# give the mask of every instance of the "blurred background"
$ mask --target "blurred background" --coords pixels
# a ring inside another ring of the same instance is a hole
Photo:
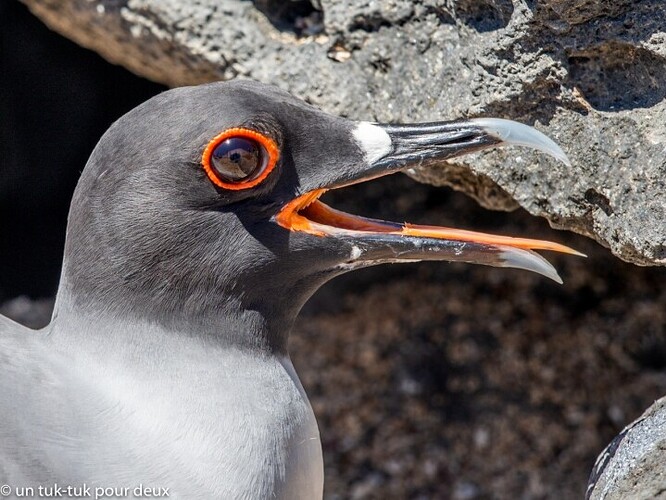
[[[560,241],[589,255],[587,259],[548,255],[566,282],[561,286],[526,272],[436,263],[387,266],[356,272],[327,284],[306,306],[292,335],[291,354],[318,417],[325,454],[327,498],[451,498],[461,500],[480,498],[581,498],[594,460],[608,442],[666,390],[666,269],[627,265],[587,238],[549,229],[548,224],[519,209],[511,213],[489,212],[464,195],[396,175],[327,195],[336,208],[374,217],[451,226]],[[47,324],[59,275],[69,201],[79,175],[98,138],[117,117],[167,87],[140,78],[50,31],[16,0],[0,2],[0,303],[0,312],[34,328]]]

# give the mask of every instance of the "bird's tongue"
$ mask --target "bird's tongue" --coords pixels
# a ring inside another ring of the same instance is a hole
[[[309,221],[313,233],[321,235],[332,234],[339,234],[346,231],[388,234],[399,236],[410,236],[446,240],[464,241],[490,245],[499,245],[531,250],[547,250],[581,256],[580,252],[558,243],[541,240],[495,235],[452,228],[428,225],[419,225],[406,222],[400,223],[383,221],[356,216],[334,209],[317,200],[311,203],[298,214]]]

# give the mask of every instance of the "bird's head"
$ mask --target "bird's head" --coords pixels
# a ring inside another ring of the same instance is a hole
[[[566,162],[566,155],[544,135],[524,125],[494,118],[412,125],[384,125],[352,121],[327,114],[274,87],[252,82],[239,81],[173,89],[153,98],[119,119],[100,140],[82,175],[73,200],[70,214],[59,306],[96,308],[108,314],[136,315],[177,329],[195,323],[213,334],[246,316],[265,323],[292,321],[304,301],[328,279],[349,270],[381,263],[417,260],[448,260],[527,269],[559,281],[556,271],[532,248],[577,253],[554,243],[368,219],[337,211],[318,201],[323,192],[502,144],[519,144],[545,151]],[[282,349],[283,338],[270,338],[268,343]]]

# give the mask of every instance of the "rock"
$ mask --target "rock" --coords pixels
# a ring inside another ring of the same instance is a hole
[[[598,458],[590,478],[585,499],[600,500],[651,499],[666,498],[666,425],[666,397],[656,402],[638,419],[626,427],[608,446]]]
[[[45,327],[50,321],[54,304],[54,299],[50,298],[32,300],[25,296],[20,296],[0,304],[0,314],[6,316],[23,325],[33,329],[39,329]]]
[[[574,163],[570,168],[537,154],[518,149],[484,153],[471,162],[437,166],[412,174],[421,181],[450,185],[473,195],[486,206],[504,210],[520,205],[535,215],[546,217],[553,226],[591,236],[623,260],[642,265],[666,265],[666,86],[666,35],[663,23],[666,6],[661,0],[605,2],[601,0],[546,0],[528,3],[507,0],[409,1],[326,0],[201,1],[194,3],[176,0],[22,0],[52,28],[141,75],[173,86],[240,77],[274,83],[335,114],[380,121],[424,121],[465,116],[500,116],[531,123],[559,141]]]

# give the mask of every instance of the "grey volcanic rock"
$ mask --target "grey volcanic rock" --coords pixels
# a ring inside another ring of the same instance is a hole
[[[473,195],[487,207],[507,210],[519,205],[535,215],[546,217],[554,227],[572,230],[596,239],[620,258],[641,265],[666,265],[666,4],[661,0],[607,2],[600,0],[544,0],[528,3],[506,0],[339,1],[215,0],[22,0],[52,28],[141,75],[173,86],[240,77],[274,83],[335,114],[381,121],[423,121],[464,116],[500,116],[528,122],[557,139],[574,162],[570,169],[538,154],[521,150],[489,152],[465,164],[433,166],[412,174],[421,181],[450,185]]]
[[[608,446],[598,458],[591,475],[586,498],[596,500],[655,499],[662,499],[666,497],[666,397],[656,402],[639,418],[624,429]]]

